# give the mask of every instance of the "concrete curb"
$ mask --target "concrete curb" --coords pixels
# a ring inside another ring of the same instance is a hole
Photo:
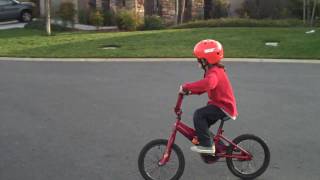
[[[25,58],[5,57],[0,57],[0,61],[15,61],[36,62],[190,62],[195,61],[195,58]],[[316,60],[296,59],[269,59],[249,58],[225,58],[224,61],[229,62],[245,62],[274,63],[301,63],[316,64],[320,64],[320,60]]]
[[[20,28],[24,28],[24,26],[28,23],[19,23],[11,22],[13,23],[8,22],[10,23],[4,24],[5,23],[0,24],[0,30],[11,29]]]

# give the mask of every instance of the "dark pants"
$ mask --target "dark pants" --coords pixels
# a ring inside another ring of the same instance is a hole
[[[209,127],[214,124],[214,123],[220,119],[225,119],[226,115],[221,109],[213,105],[208,105],[206,106],[196,110],[194,114],[194,118],[193,118],[195,130],[196,130],[196,134],[200,143],[199,146],[211,147],[213,143],[212,137],[210,136]]]

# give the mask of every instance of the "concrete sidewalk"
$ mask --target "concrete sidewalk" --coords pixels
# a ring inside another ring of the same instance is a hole
[[[0,61],[30,61],[43,62],[41,61],[47,62],[45,61],[52,62],[190,62],[195,61],[195,58],[29,58],[9,57],[0,57]],[[274,63],[303,63],[316,64],[320,64],[320,60],[300,59],[273,59],[251,58],[225,58],[224,61],[229,62],[253,62]]]
[[[89,31],[103,30],[106,31],[113,31],[118,30],[117,26],[103,26],[99,27],[99,30],[96,26],[83,24],[76,23],[73,28],[78,30]],[[62,26],[63,25],[63,21],[59,20],[52,20],[53,25],[54,24],[57,24]],[[73,27],[69,24],[68,23],[67,27],[71,28]]]
[[[75,24],[74,28],[80,30],[90,31],[103,30],[113,31],[118,30],[117,26],[103,26],[98,29],[97,28],[96,26],[89,25],[79,24]]]
[[[9,29],[20,28],[24,28],[24,26],[28,23],[22,23],[18,21],[9,21],[5,22],[0,22],[0,30]]]
[[[114,31],[119,29],[115,26],[103,26],[98,29],[97,28],[96,26],[80,24],[75,24],[74,27],[74,29],[86,31],[94,31],[99,30],[110,31]],[[4,22],[0,22],[0,30],[9,29],[20,28],[24,28],[24,26],[28,23],[22,23],[18,21],[8,21]],[[63,23],[60,21],[54,21],[53,19],[53,23],[55,23],[60,25]],[[70,27],[71,28],[70,24],[68,27]]]

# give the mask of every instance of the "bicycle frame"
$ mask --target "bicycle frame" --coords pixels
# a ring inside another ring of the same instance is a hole
[[[194,144],[198,144],[196,133],[194,129],[181,122],[181,114],[182,116],[181,106],[183,99],[184,95],[180,94],[179,94],[177,102],[174,110],[177,116],[176,121],[173,126],[172,132],[168,140],[168,141],[165,152],[159,162],[159,165],[164,165],[169,161],[171,153],[172,145],[174,144],[177,132],[181,133],[184,136]],[[222,119],[216,135],[214,137],[214,143],[217,145],[219,141],[223,140],[229,144],[229,146],[232,146],[234,150],[238,150],[241,152],[240,153],[228,155],[226,152],[227,146],[224,145],[223,147],[216,146],[216,152],[215,156],[221,158],[219,157],[230,158],[236,158],[239,160],[243,160],[243,161],[252,159],[252,155],[248,152],[227,138],[222,135],[224,131],[223,128],[224,121]]]

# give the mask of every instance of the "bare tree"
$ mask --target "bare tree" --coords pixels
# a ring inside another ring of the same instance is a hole
[[[179,22],[179,0],[175,0],[176,4],[176,10],[175,15],[176,16],[175,19],[176,17],[175,22],[176,26]]]
[[[180,0],[182,1],[181,4],[182,5],[181,9],[181,13],[180,17],[181,15],[180,19],[180,23],[183,23],[185,10],[186,6],[185,8],[186,0]]]
[[[46,29],[47,35],[49,35],[50,37],[51,33],[51,19],[50,12],[51,4],[51,0],[46,0],[46,12],[47,10],[46,17]]]
[[[307,0],[306,3],[306,17],[308,23],[310,20],[310,0]]]
[[[305,25],[306,21],[306,0],[303,0],[303,22]]]
[[[317,2],[318,4],[317,0],[314,0],[313,3],[313,8],[310,22],[311,26],[315,25],[314,24],[315,13]]]

